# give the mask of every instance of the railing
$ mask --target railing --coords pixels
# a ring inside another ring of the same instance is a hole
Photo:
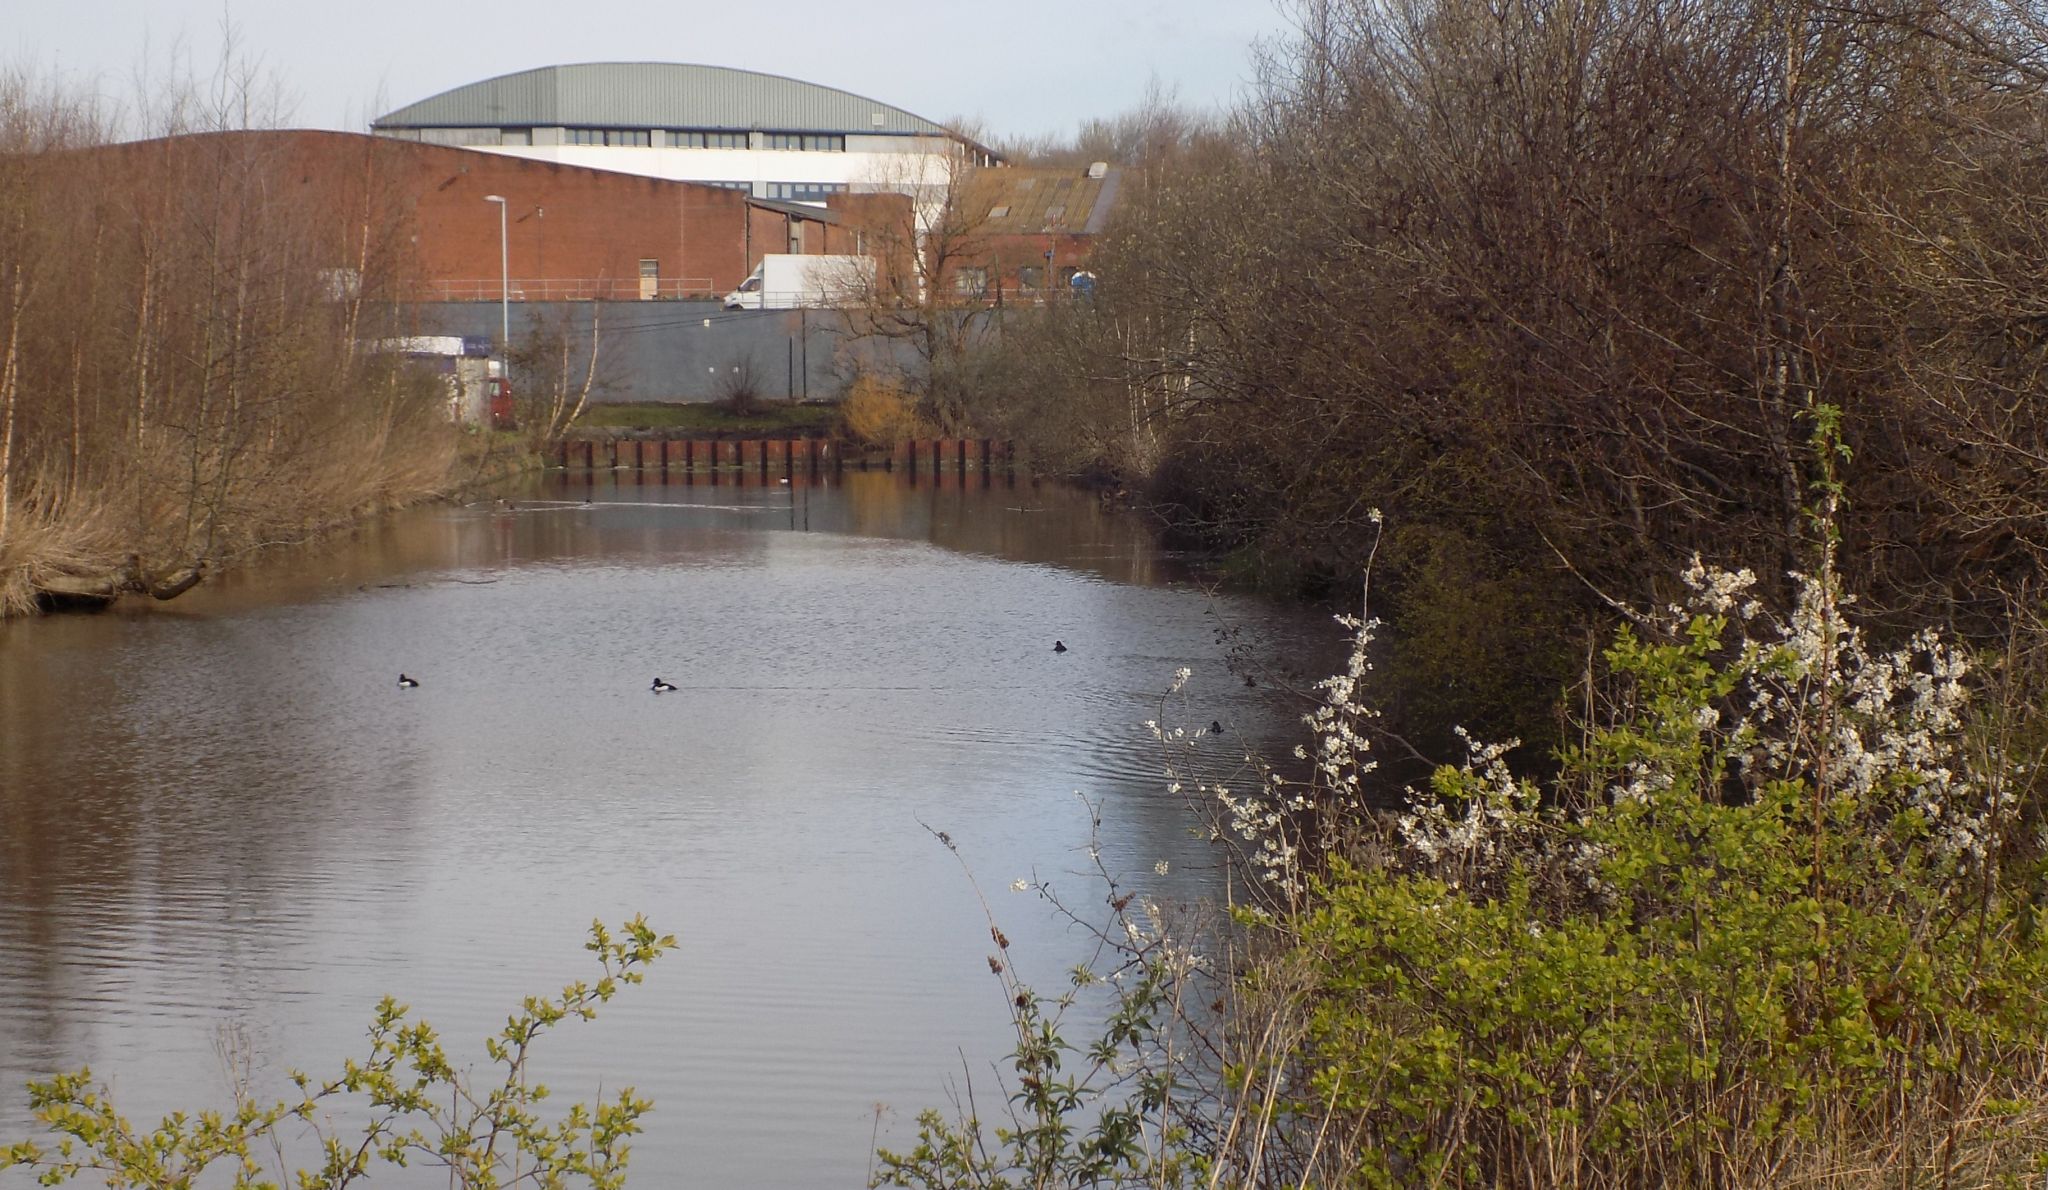
[[[710,278],[660,278],[644,289],[642,279],[634,277],[619,278],[512,278],[509,283],[509,296],[512,301],[669,300],[719,296]],[[419,299],[437,301],[499,301],[506,290],[499,278],[475,279],[452,279],[418,283],[413,287]]]

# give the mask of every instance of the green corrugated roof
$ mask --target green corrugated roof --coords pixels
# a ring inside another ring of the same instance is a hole
[[[372,121],[372,129],[554,126],[758,130],[853,134],[872,133],[954,135],[940,125],[899,108],[833,88],[780,76],[719,66],[649,62],[561,64],[513,73],[458,87],[398,109]]]

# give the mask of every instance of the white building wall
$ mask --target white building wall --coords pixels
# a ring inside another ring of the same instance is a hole
[[[849,191],[888,191],[922,196],[946,186],[959,146],[941,137],[848,136],[846,151],[818,151],[579,145],[561,144],[560,129],[535,128],[531,145],[471,145],[466,147],[523,158],[680,181],[747,184],[756,197],[772,198],[767,186],[779,182],[845,186]],[[753,133],[754,143],[761,144],[762,134]]]

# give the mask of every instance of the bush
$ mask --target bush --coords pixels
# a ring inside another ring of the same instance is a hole
[[[1925,1170],[1979,1184],[2023,1173],[2048,1131],[2048,951],[2038,927],[2044,875],[2013,792],[2027,765],[1986,745],[1967,716],[1966,663],[1930,632],[1887,654],[1867,647],[1829,570],[1800,580],[1798,606],[1776,621],[1747,596],[1752,577],[1692,568],[1685,602],[1620,633],[1605,655],[1613,677],[1605,708],[1543,785],[1511,773],[1505,747],[1473,745],[1467,763],[1441,769],[1404,815],[1376,824],[1372,844],[1313,867],[1312,836],[1290,818],[1254,830],[1273,883],[1300,894],[1299,910],[1271,918],[1289,964],[1310,972],[1282,1119],[1345,1136],[1346,1184],[1776,1185],[1797,1174],[1839,1183],[1860,1169]],[[1311,795],[1277,784],[1250,804],[1338,806],[1367,763],[1353,681],[1328,684]],[[1362,625],[1352,677],[1362,674],[1370,625]]]
[[[914,398],[899,387],[870,375],[861,375],[851,385],[842,406],[842,414],[848,433],[859,440],[876,445],[888,445],[928,435],[929,429],[916,415]]]

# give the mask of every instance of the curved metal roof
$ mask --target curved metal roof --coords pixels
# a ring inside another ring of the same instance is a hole
[[[899,108],[834,88],[771,74],[718,66],[652,62],[613,62],[555,65],[517,72],[461,86],[390,112],[372,122],[372,129],[550,126],[792,131],[797,132],[956,135],[942,126]]]

